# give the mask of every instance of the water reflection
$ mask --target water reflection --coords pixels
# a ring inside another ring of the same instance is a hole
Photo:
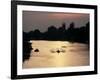
[[[30,59],[25,61],[23,64],[23,68],[38,68],[53,67],[60,67],[75,66],[84,66],[89,65],[89,52],[88,45],[79,43],[72,43],[65,41],[41,41],[43,40],[39,41],[34,41],[36,40],[32,41],[30,42],[32,42],[32,46],[33,50],[31,51],[31,55]],[[37,51],[34,51],[35,50]]]

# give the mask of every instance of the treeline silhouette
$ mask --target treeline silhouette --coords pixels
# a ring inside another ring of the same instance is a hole
[[[89,43],[89,22],[85,24],[87,25],[83,26],[78,27],[80,28],[75,28],[75,24],[72,22],[69,26],[68,30],[67,28],[66,30],[66,25],[67,24],[63,23],[62,26],[57,29],[55,26],[52,26],[48,27],[47,31],[45,32],[40,32],[39,29],[37,29],[33,31],[27,32],[29,33],[23,32],[23,39],[26,40],[47,40],[58,41],[56,40],[63,41],[78,42],[85,43]]]
[[[58,28],[56,28],[56,27],[52,25],[53,26],[48,27],[47,31],[43,32],[39,32],[41,31],[38,29],[37,29],[33,31],[27,32],[23,32],[23,61],[26,61],[24,60],[29,59],[30,55],[30,51],[32,50],[31,45],[32,44],[27,41],[34,40],[43,40],[58,41],[68,41],[73,43],[74,42],[84,43],[89,44],[89,26],[90,26],[88,21],[85,25],[86,26],[81,26],[78,28],[75,27],[75,23],[73,21],[72,24],[71,22],[69,26],[66,30],[66,24],[64,23],[62,23],[62,26]]]

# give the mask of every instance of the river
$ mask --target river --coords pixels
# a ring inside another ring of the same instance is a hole
[[[89,65],[89,49],[87,44],[77,43],[73,43],[66,41],[45,41],[41,40],[37,41],[38,40],[32,40],[34,41],[29,41],[33,44],[31,45],[33,49],[31,52],[31,56],[30,59],[25,61],[22,65],[23,68],[41,68],[56,67],[63,67],[78,66],[85,66]],[[36,50],[37,49],[39,50]]]

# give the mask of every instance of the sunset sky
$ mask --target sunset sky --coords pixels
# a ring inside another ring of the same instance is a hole
[[[66,30],[68,28],[70,23],[73,22],[75,23],[75,27],[85,26],[85,25],[89,20],[89,14],[75,13],[62,13],[58,12],[60,13],[56,12],[44,12],[30,11],[23,11],[23,31],[28,32],[33,30],[38,29],[42,32],[44,32],[48,29],[47,28],[53,25],[57,28],[61,27],[62,23],[65,22],[66,24]]]

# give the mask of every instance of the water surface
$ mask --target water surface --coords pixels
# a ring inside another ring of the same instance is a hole
[[[78,66],[85,66],[89,65],[89,51],[88,46],[87,44],[77,43],[73,43],[65,41],[48,41],[38,40],[40,41],[33,40],[32,42],[31,40],[33,50],[31,51],[31,55],[30,59],[25,61],[22,66],[24,68],[39,68],[54,67],[63,67]],[[39,52],[34,52],[35,49],[39,49]]]

